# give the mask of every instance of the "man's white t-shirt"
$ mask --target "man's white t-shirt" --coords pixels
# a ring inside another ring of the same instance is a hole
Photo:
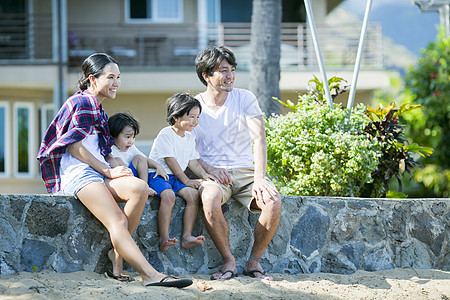
[[[154,141],[149,157],[163,167],[167,174],[173,174],[163,158],[170,157],[174,157],[183,171],[186,169],[190,160],[199,159],[199,155],[195,148],[195,137],[189,132],[185,132],[184,137],[177,135],[173,129],[169,126],[162,129]],[[157,171],[150,168],[150,172]]]
[[[201,158],[207,163],[213,166],[227,169],[253,167],[253,163],[252,140],[246,120],[263,115],[256,98],[252,92],[242,89],[234,88],[228,94],[227,98],[221,108],[216,111],[209,108],[202,99],[200,94],[194,97],[199,100],[202,106],[202,112],[199,118],[199,124],[194,128],[193,132],[196,136],[197,148]]]
[[[129,166],[132,160],[136,155],[140,155],[146,157],[134,144],[126,151],[122,151],[115,145],[111,146],[112,151],[111,155],[114,157],[118,157],[127,165],[125,166]]]

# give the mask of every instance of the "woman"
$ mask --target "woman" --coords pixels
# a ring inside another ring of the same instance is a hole
[[[106,98],[114,99],[120,83],[120,74],[117,62],[106,53],[94,53],[82,63],[83,74],[78,83],[80,90],[66,101],[47,130],[38,153],[43,179],[49,192],[59,192],[76,196],[86,207],[108,230],[114,248],[107,254],[113,265],[111,277],[122,280],[123,258],[141,275],[144,286],[162,286],[185,287],[193,283],[191,279],[180,279],[159,273],[149,264],[132,238],[132,235],[138,224],[148,196],[148,187],[145,182],[133,176],[131,170],[119,164],[110,154],[113,140],[109,133],[106,114],[103,110],[101,103]],[[125,202],[123,213],[116,202]]]

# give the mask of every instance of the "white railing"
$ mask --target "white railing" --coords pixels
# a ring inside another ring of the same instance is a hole
[[[91,53],[100,51],[110,53],[118,60],[122,67],[142,68],[148,70],[156,66],[163,67],[193,66],[195,56],[205,46],[209,44],[225,45],[233,50],[237,57],[239,69],[248,69],[251,53],[250,45],[251,23],[220,23],[189,26],[185,24],[155,25],[153,24],[123,27],[97,24],[93,26],[86,24],[69,26],[68,47],[69,66],[78,67],[83,59]],[[51,16],[47,15],[2,15],[0,22],[0,64],[27,63],[48,63],[52,57]],[[355,61],[361,27],[361,24],[348,24],[337,27],[317,24],[318,39],[327,70],[333,69],[352,68]],[[302,23],[282,23],[280,66],[282,70],[297,70],[318,68],[309,29]],[[379,68],[383,67],[381,25],[369,23],[363,55],[361,67],[366,69],[371,68]]]
[[[318,39],[324,60],[327,67],[332,68],[352,67],[355,61],[358,46],[361,24],[347,24],[338,27],[334,27],[326,25],[318,25],[317,28]],[[283,23],[281,37],[281,60],[280,62],[282,69],[301,69],[317,67],[317,62],[309,29],[306,24],[301,24]],[[250,38],[251,32],[249,23],[232,24],[224,23],[225,24],[209,25],[208,30],[208,40],[213,42],[233,49],[236,54],[240,66],[247,67],[250,61]],[[370,24],[367,33],[366,41],[363,54],[362,65],[363,68],[379,68],[383,66],[382,49],[382,41],[381,26],[378,24]]]

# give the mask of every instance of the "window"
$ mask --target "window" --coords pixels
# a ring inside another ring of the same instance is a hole
[[[40,113],[39,118],[40,118],[39,122],[40,130],[40,141],[42,140],[48,127],[52,121],[54,117],[54,105],[52,104],[45,104],[40,107]]]
[[[0,102],[0,177],[9,177],[10,172],[9,167],[11,159],[10,156],[10,122],[9,117],[10,115],[8,102]]]
[[[32,103],[24,103],[20,102],[14,104],[14,151],[15,155],[14,164],[14,172],[17,177],[29,177],[33,176],[35,167],[35,150],[33,137],[32,124],[34,124],[34,120],[33,107]]]
[[[126,20],[131,23],[145,23],[149,22],[162,23],[181,23],[183,20],[183,0],[126,0],[125,3]]]

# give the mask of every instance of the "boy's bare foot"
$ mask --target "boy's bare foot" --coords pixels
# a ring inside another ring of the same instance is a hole
[[[161,240],[160,243],[160,251],[164,252],[165,251],[170,247],[176,245],[178,241],[176,238],[170,238],[166,240]]]
[[[185,248],[189,248],[195,246],[200,245],[205,241],[205,237],[201,235],[196,237],[193,236],[189,234],[183,236],[182,239],[181,247]]]

